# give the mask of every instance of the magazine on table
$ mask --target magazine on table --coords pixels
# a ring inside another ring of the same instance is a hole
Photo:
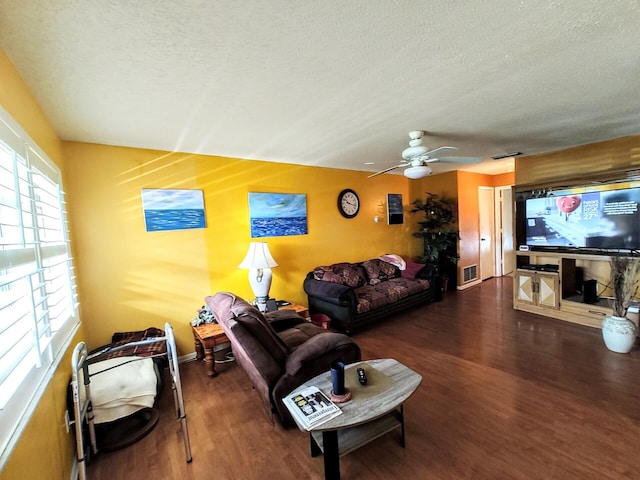
[[[298,391],[282,399],[294,417],[307,430],[319,425],[342,413],[339,407],[334,403],[321,391],[317,387],[311,386]]]

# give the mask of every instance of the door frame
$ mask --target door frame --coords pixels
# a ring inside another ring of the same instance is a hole
[[[494,187],[495,211],[495,216],[496,220],[495,225],[496,255],[496,276],[513,275],[515,268],[515,256],[510,263],[505,262],[508,255],[514,255],[513,246],[514,246],[513,229],[513,222],[505,222],[505,212],[509,211],[511,220],[513,220],[513,196],[509,203],[505,203],[502,192],[507,191],[512,192],[512,186],[502,186]],[[505,254],[504,247],[505,226],[508,227],[511,237],[511,251]]]
[[[482,281],[497,276],[496,264],[497,262],[496,256],[498,252],[495,241],[496,222],[495,211],[496,200],[495,191],[495,187],[487,186],[478,186],[478,198],[479,216],[478,231],[479,235],[478,239],[479,243],[479,279]],[[488,241],[489,249],[486,255],[491,255],[491,263],[486,257],[483,262],[483,243]],[[489,192],[491,198],[486,200],[490,204],[486,204],[481,201],[483,191]],[[482,228],[485,219],[490,223],[486,225],[489,238],[483,235]],[[490,262],[491,266],[489,273],[484,271],[483,264],[486,268],[486,266]],[[485,212],[489,212],[489,218],[487,218]]]

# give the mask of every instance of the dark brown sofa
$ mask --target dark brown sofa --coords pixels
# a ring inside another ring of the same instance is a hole
[[[348,363],[360,361],[361,357],[360,348],[351,338],[343,334],[328,331],[305,320],[294,312],[285,310],[264,314],[241,298],[227,292],[220,292],[204,299],[229,339],[236,361],[250,378],[267,411],[276,413],[283,425],[292,425],[293,421],[282,402],[281,398],[306,381],[323,372],[328,372],[332,362],[339,360]]]
[[[323,314],[331,319],[330,327],[350,334],[366,325],[415,306],[433,301],[434,291],[434,267],[430,265],[418,264],[414,262],[407,262],[407,268],[401,271],[398,267],[380,259],[371,259],[363,262],[351,263],[346,262],[317,267],[306,275],[303,286],[308,298],[310,315]]]

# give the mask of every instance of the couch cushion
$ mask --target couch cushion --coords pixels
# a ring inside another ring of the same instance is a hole
[[[295,350],[300,345],[307,341],[312,337],[321,333],[326,333],[327,331],[316,325],[310,322],[304,322],[285,330],[279,333],[280,336],[291,351]]]
[[[264,316],[271,327],[278,333],[289,328],[294,327],[299,324],[305,322],[305,319],[292,310],[287,310],[283,309],[281,310],[277,310],[265,313]]]
[[[401,277],[399,278],[392,279],[387,282],[396,287],[401,287],[407,290],[409,296],[420,292],[426,290],[430,287],[430,281],[423,279],[409,279]]]
[[[365,285],[367,281],[366,276],[361,266],[357,264],[345,263],[338,263],[333,265],[316,267],[313,272],[314,279],[318,280],[345,285],[356,288]]]
[[[230,310],[237,322],[250,332],[253,337],[263,346],[266,351],[270,353],[278,364],[283,365],[289,353],[288,348],[259,310],[239,297],[236,297],[230,308]]]
[[[416,280],[401,278],[395,278],[373,285],[366,285],[355,290],[358,301],[357,308],[357,313],[363,313],[392,303],[429,288],[430,284],[427,280]]]
[[[400,270],[395,265],[379,259],[371,259],[362,263],[368,277],[368,281],[369,285],[375,285],[390,279],[400,277]]]

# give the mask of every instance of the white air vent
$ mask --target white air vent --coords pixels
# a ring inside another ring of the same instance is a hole
[[[463,283],[464,283],[478,279],[477,265],[469,265],[471,266],[464,267],[463,270]]]

